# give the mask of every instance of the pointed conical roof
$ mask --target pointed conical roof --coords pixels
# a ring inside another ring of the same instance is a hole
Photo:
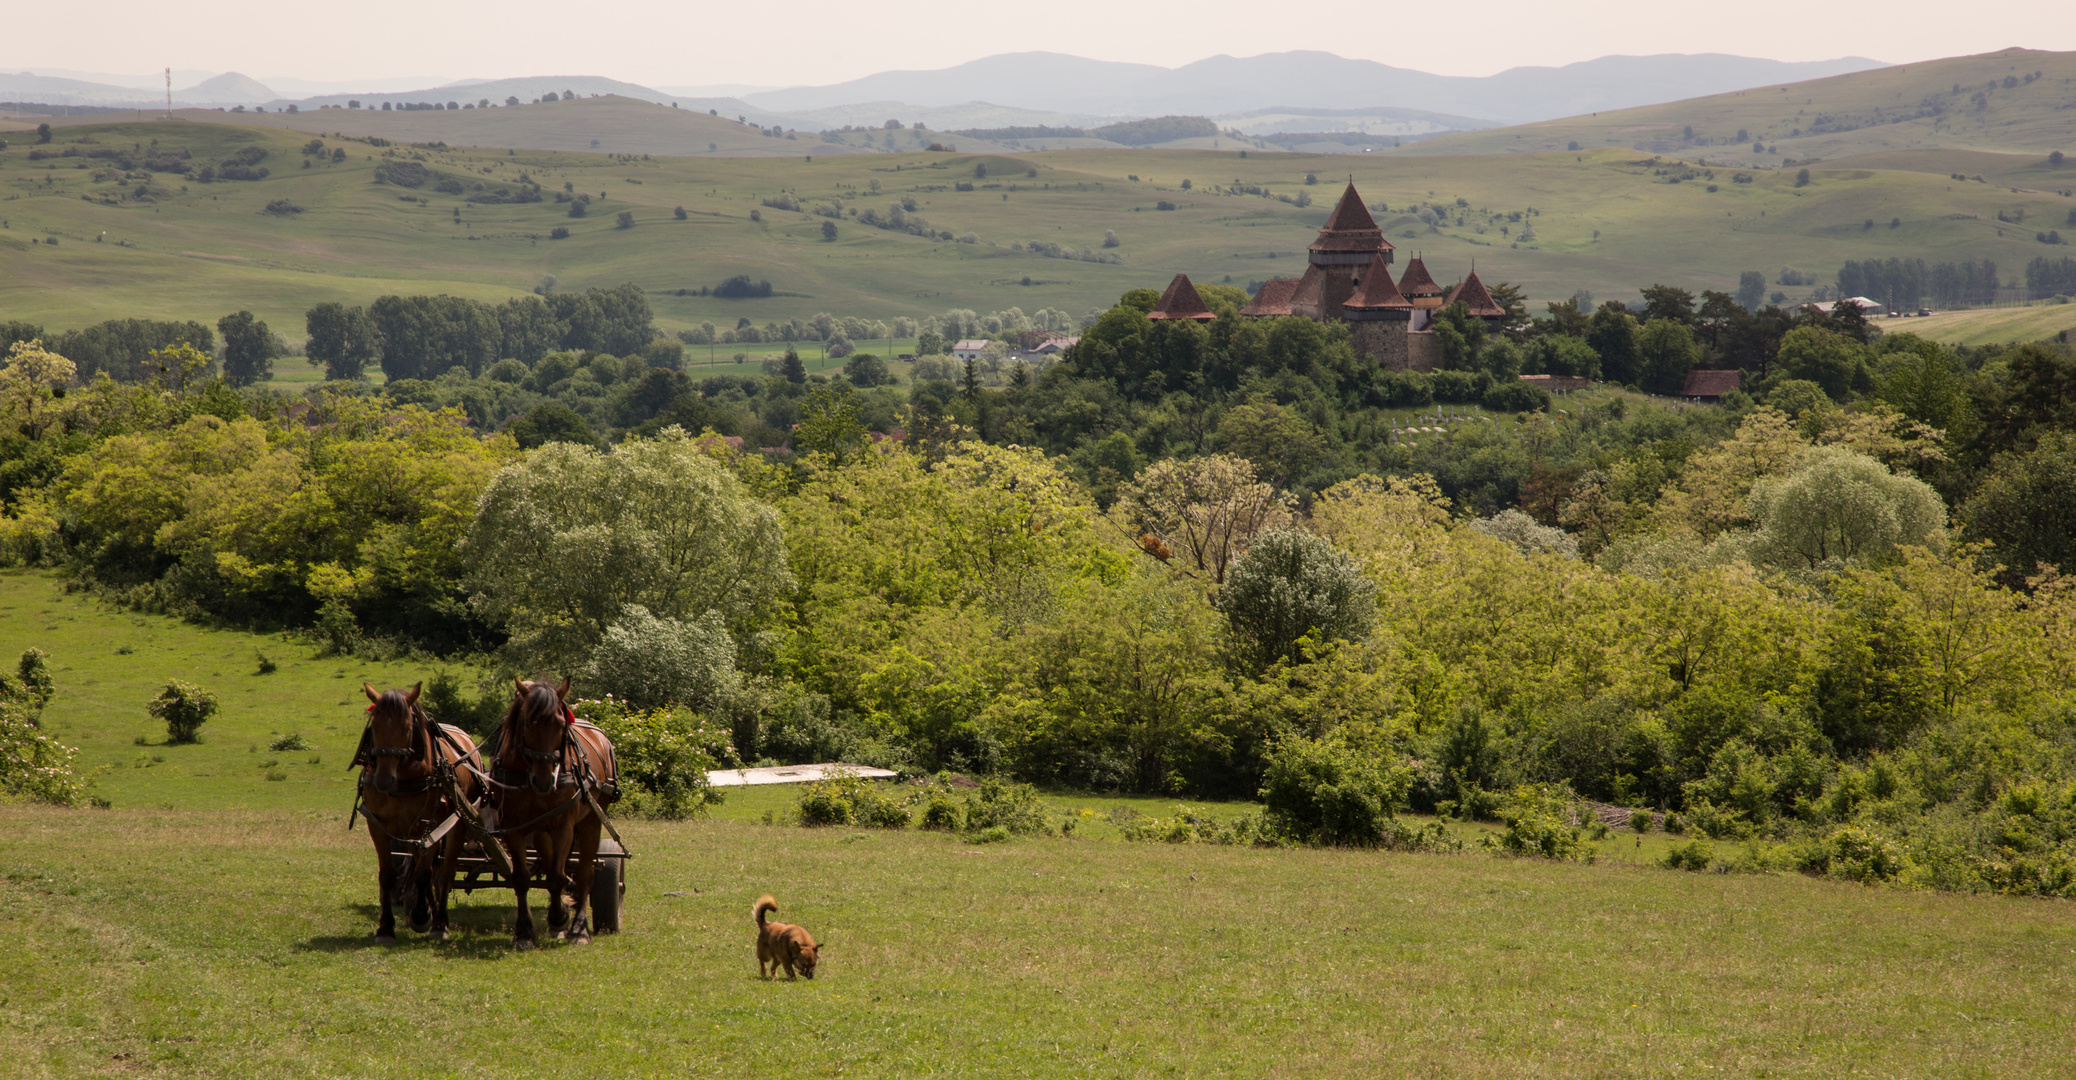
[[[1267,280],[1247,305],[1240,309],[1240,314],[1250,316],[1287,316],[1291,314],[1291,303],[1301,279],[1280,278]]]
[[[1343,307],[1363,309],[1392,308],[1411,308],[1411,304],[1392,281],[1387,265],[1380,253],[1373,261],[1363,277],[1360,289],[1344,303]]]
[[[1320,232],[1319,237],[1308,249],[1314,252],[1367,252],[1392,249],[1351,182]]]
[[[1316,307],[1320,302],[1324,276],[1317,266],[1308,266],[1305,272],[1300,278],[1291,297],[1292,306],[1309,306]]]
[[[1204,303],[1186,274],[1178,273],[1171,282],[1152,311],[1148,315],[1148,319],[1188,320],[1209,321],[1217,318]]]
[[[1446,304],[1465,303],[1471,316],[1486,318],[1500,318],[1505,316],[1505,310],[1499,307],[1473,269],[1467,278],[1450,293]]]
[[[1377,230],[1378,226],[1351,182],[1346,188],[1336,207],[1323,227],[1323,231],[1334,232],[1360,230]]]
[[[1399,291],[1405,296],[1410,298],[1442,296],[1443,291],[1425,268],[1423,260],[1419,257],[1414,257],[1408,264],[1405,272],[1398,283]]]

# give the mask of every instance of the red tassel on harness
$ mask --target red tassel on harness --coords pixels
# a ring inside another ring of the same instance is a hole
[[[569,706],[565,705],[564,714],[565,712],[565,724],[573,726],[576,720],[573,710]]]

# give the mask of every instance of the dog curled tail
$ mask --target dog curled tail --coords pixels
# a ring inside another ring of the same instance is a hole
[[[774,898],[767,894],[760,897],[753,906],[753,917],[760,930],[766,926],[765,913],[768,911],[775,912],[779,909]]]

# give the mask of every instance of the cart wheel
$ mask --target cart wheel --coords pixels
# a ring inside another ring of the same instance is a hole
[[[621,909],[625,891],[624,860],[600,858],[595,862],[591,894],[591,921],[594,932],[602,933],[618,932],[621,928]]]

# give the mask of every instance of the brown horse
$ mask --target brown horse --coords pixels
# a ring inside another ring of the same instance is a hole
[[[586,943],[591,939],[586,917],[603,821],[599,812],[618,797],[616,760],[610,740],[599,728],[577,721],[567,705],[568,678],[558,688],[543,681],[515,680],[516,696],[494,737],[491,772],[495,810],[484,822],[502,841],[511,858],[517,902],[515,944],[523,950],[536,945],[536,935],[527,900],[530,872],[526,856],[530,847],[539,857],[533,869],[545,877],[550,896],[549,927],[571,942]],[[573,884],[565,868],[573,850],[579,858]],[[565,909],[565,893],[574,884],[574,910]]]
[[[364,684],[364,692],[370,701],[368,725],[352,763],[361,766],[358,795],[380,866],[380,917],[375,939],[384,945],[396,942],[393,902],[406,910],[412,929],[438,939],[447,937],[447,897],[463,831],[452,827],[435,843],[428,835],[453,812],[440,773],[451,773],[464,799],[476,799],[482,763],[472,739],[459,730],[435,724],[418,704],[420,687],[382,692]]]

